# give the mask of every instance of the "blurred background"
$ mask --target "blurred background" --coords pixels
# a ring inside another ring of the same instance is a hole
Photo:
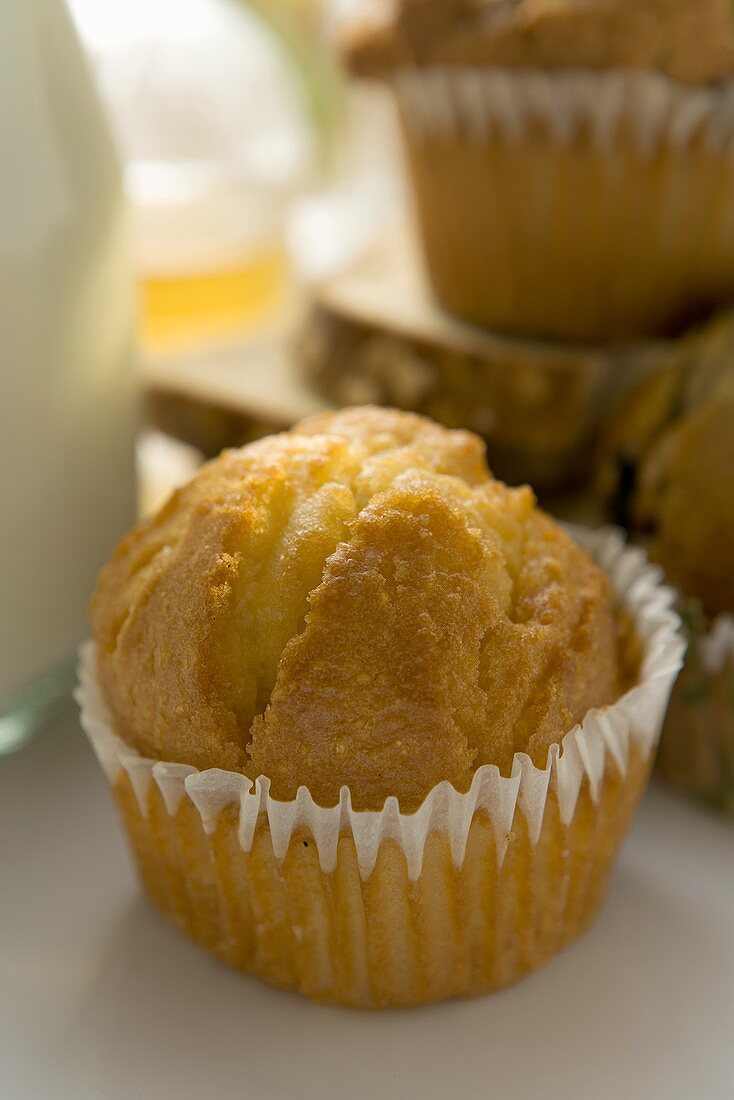
[[[70,9],[92,66],[121,160],[130,220],[130,239],[137,294],[137,339],[145,407],[138,449],[140,510],[149,511],[202,457],[267,430],[282,428],[323,402],[304,388],[291,339],[301,325],[311,286],[348,268],[371,246],[387,222],[398,218],[403,195],[390,98],[378,88],[348,86],[329,44],[345,4],[315,0],[137,0],[122,6],[103,0],[70,0]]]

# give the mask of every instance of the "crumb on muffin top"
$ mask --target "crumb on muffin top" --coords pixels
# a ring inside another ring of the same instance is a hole
[[[561,529],[537,508],[530,488],[509,489],[488,474],[482,441],[469,432],[447,430],[415,415],[372,407],[325,414],[212,461],[158,512],[126,537],[101,575],[91,606],[100,682],[117,734],[148,757],[269,776],[275,798],[289,799],[305,784],[319,804],[333,805],[346,784],[356,809],[379,809],[390,794],[412,810],[440,780],[466,790],[478,765],[494,762],[507,775],[519,750],[543,767],[549,749],[593,707],[612,703],[620,688],[616,624],[607,577]]]
[[[429,64],[602,69],[629,67],[652,70],[688,84],[709,84],[729,79],[734,72],[734,4],[729,0],[368,0],[345,29],[344,54],[352,70],[363,75],[384,75],[400,67]]]

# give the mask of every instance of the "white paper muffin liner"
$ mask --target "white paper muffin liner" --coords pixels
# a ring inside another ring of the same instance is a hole
[[[455,867],[462,866],[470,825],[478,810],[487,811],[497,837],[497,857],[501,866],[517,807],[523,812],[532,844],[538,842],[551,783],[556,791],[562,824],[571,823],[584,778],[595,801],[610,757],[624,776],[633,742],[646,758],[656,746],[671,688],[680,667],[685,646],[679,631],[680,619],[673,609],[674,592],[660,583],[661,571],[649,564],[642,549],[626,546],[619,532],[608,528],[596,532],[574,527],[571,532],[609,574],[620,609],[630,614],[643,649],[639,682],[614,704],[592,712],[557,745],[551,746],[545,768],[536,767],[525,753],[516,753],[510,777],[503,777],[495,765],[480,766],[467,793],[459,793],[446,781],[435,786],[415,813],[401,812],[396,798],[389,798],[380,812],[353,811],[348,788],[342,788],[339,804],[329,809],[315,804],[307,788],[301,786],[295,799],[284,803],[270,797],[268,778],[260,777],[254,783],[243,775],[216,769],[201,771],[185,765],[145,759],[112,732],[109,715],[96,683],[94,646],[87,642],[80,651],[78,702],[81,709],[81,722],[112,788],[125,771],[134,790],[142,816],[148,812],[150,786],[157,785],[169,815],[175,815],[184,797],[198,810],[205,835],[213,835],[223,809],[237,807],[239,844],[244,852],[250,852],[258,821],[267,818],[275,860],[283,859],[296,832],[313,836],[322,873],[328,874],[336,867],[338,841],[346,832],[353,837],[360,876],[369,879],[384,840],[395,840],[405,856],[410,880],[420,877],[428,835],[438,832],[447,838]]]
[[[522,138],[530,124],[539,120],[560,143],[568,144],[583,126],[600,150],[612,149],[621,125],[630,123],[640,151],[651,157],[663,141],[683,149],[695,135],[702,135],[705,145],[712,150],[734,153],[734,82],[714,87],[691,88],[658,73],[621,69],[604,71],[434,67],[400,69],[394,77],[393,87],[403,114],[416,136],[452,132],[480,139],[494,131],[509,140]]]

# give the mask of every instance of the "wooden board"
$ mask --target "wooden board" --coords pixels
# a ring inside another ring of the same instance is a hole
[[[331,404],[305,383],[299,372],[291,344],[291,331],[286,329],[243,345],[239,343],[168,359],[150,360],[142,370],[147,421],[160,430],[197,448],[209,458],[225,447],[237,446],[268,433],[284,430],[303,417],[326,409]]]

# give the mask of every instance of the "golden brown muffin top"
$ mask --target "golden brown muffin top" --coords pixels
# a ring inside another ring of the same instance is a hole
[[[613,518],[629,527],[634,535],[647,542],[651,556],[665,567],[667,578],[687,596],[700,600],[710,615],[734,610],[734,369],[734,313],[728,312],[716,318],[696,333],[675,343],[666,366],[625,396],[609,425],[601,445],[600,489],[615,511]]]
[[[654,71],[689,84],[710,84],[730,78],[734,70],[734,4],[729,0],[368,0],[345,34],[344,51],[351,68],[363,75],[381,75],[404,66],[437,64],[523,67],[607,69],[626,66]]]
[[[91,606],[100,682],[118,734],[148,757],[269,776],[275,798],[292,798],[303,784],[321,804],[335,804],[342,784],[350,787],[355,809],[379,809],[390,794],[414,809],[435,784],[444,779],[465,790],[479,764],[494,763],[507,775],[515,752],[524,750],[542,767],[548,750],[592,708],[612,702],[620,689],[615,622],[607,578],[569,537],[538,509],[529,488],[510,489],[490,477],[480,440],[470,433],[446,430],[417,415],[366,407],[312,418],[283,434],[225,453],[124,540],[101,576]]]

